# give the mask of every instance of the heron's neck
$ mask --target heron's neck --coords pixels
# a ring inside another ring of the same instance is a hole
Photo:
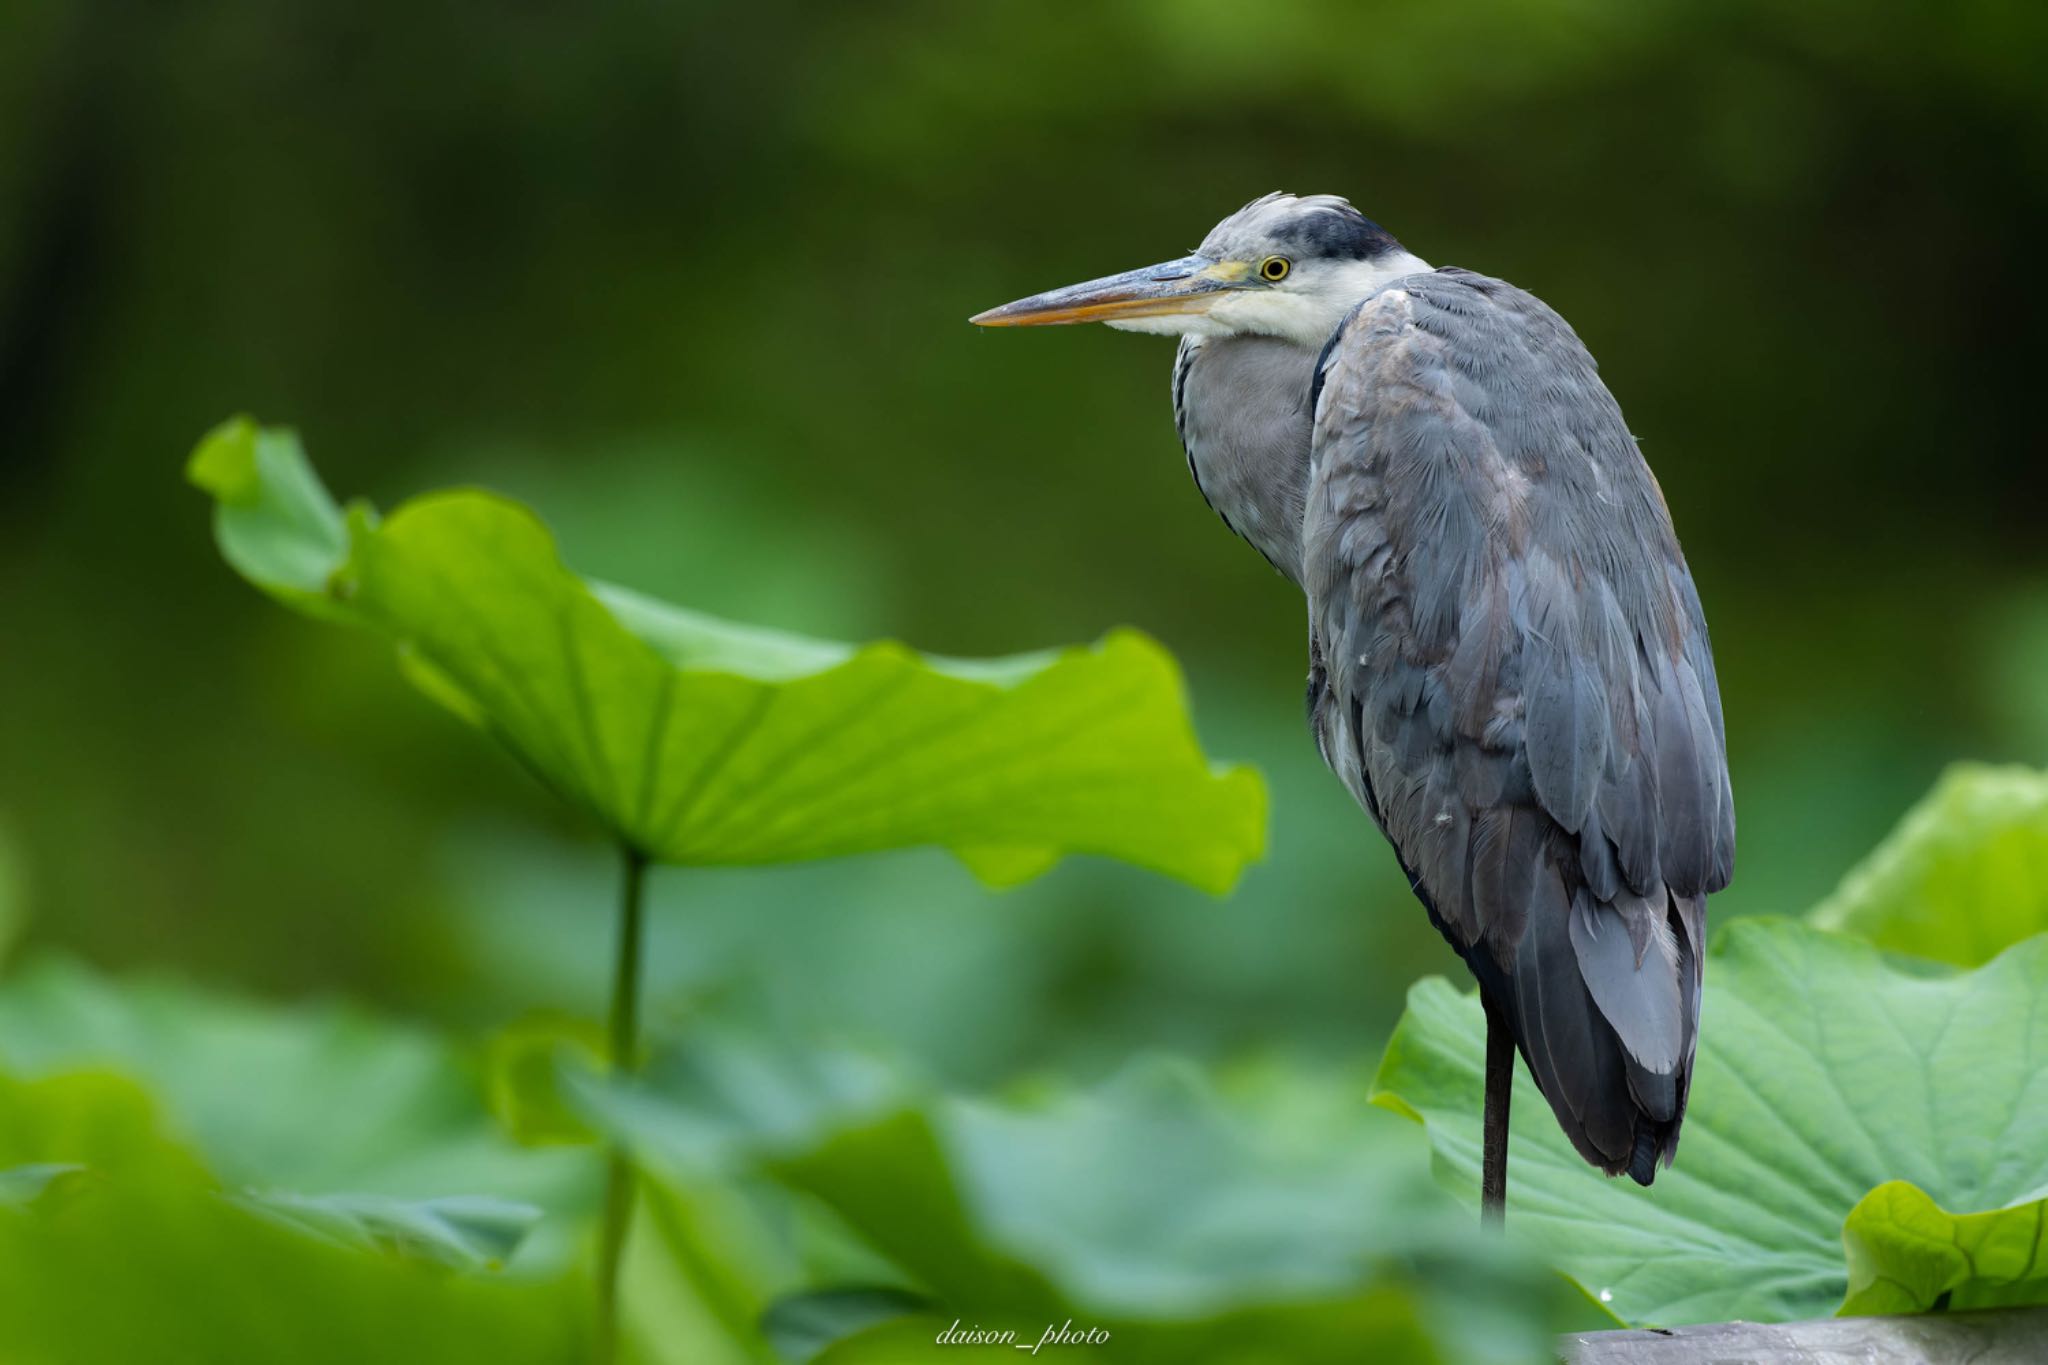
[[[1175,418],[1193,476],[1203,496],[1229,526],[1294,582],[1300,583],[1301,530],[1306,494],[1312,422],[1309,399],[1316,350],[1277,337],[1249,335],[1217,338],[1184,337],[1176,359],[1173,390]]]

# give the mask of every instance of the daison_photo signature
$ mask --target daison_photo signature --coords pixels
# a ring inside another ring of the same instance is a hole
[[[1093,1346],[1107,1344],[1111,1338],[1110,1330],[1101,1327],[1077,1326],[1069,1319],[1059,1324],[1048,1324],[1034,1341],[1013,1329],[965,1327],[957,1319],[936,1334],[934,1344],[940,1346],[976,1345],[981,1346],[1009,1346],[1034,1356],[1047,1347]]]

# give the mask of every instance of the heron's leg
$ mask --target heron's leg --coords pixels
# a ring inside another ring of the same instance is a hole
[[[1514,1039],[1508,1021],[1484,991],[1481,992],[1487,1023],[1482,1140],[1481,1225],[1496,1228],[1504,1227],[1507,1157],[1511,1098],[1515,1061]]]

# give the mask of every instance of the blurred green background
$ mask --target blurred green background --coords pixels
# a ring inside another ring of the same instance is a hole
[[[1300,717],[1304,627],[1297,593],[1221,527],[1190,486],[1167,411],[1168,344],[1109,332],[979,334],[966,315],[1027,291],[1177,254],[1243,201],[1271,189],[1344,192],[1426,258],[1507,276],[1558,306],[1597,354],[1669,496],[1715,632],[1742,832],[1737,880],[1714,914],[1794,913],[1821,896],[1951,758],[2048,760],[2048,487],[2038,426],[2039,226],[2048,207],[2048,9],[1984,0],[1945,5],[1225,3],[503,6],[77,2],[0,6],[0,889],[27,939],[116,967],[151,962],[276,997],[339,991],[417,1016],[482,1028],[536,1004],[594,1011],[604,977],[614,870],[603,848],[485,743],[419,701],[380,646],[276,611],[223,568],[179,463],[200,432],[237,409],[297,425],[338,493],[391,502],[446,482],[483,482],[536,504],[578,568],[721,613],[839,637],[895,636],[944,653],[1011,652],[1139,624],[1183,657],[1210,752],[1259,764],[1274,786],[1273,855],[1225,902],[1114,867],[1078,864],[998,898],[937,853],[743,874],[663,870],[656,879],[654,1012],[714,1008],[905,1048],[962,1085],[1053,1067],[1100,1074],[1135,1048],[1370,1059],[1416,974],[1454,969],[1367,821],[1320,767]]]

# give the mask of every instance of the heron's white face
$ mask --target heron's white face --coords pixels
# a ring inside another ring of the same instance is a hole
[[[1195,253],[1179,259],[1033,296],[975,316],[972,322],[989,326],[1045,325],[1097,320],[1120,330],[1207,337],[1258,335],[1279,337],[1309,348],[1319,348],[1351,308],[1391,280],[1432,269],[1336,196],[1275,195],[1260,198],[1218,224]]]
[[[1219,293],[1199,311],[1105,318],[1106,325],[1119,330],[1198,336],[1260,335],[1279,337],[1309,348],[1320,348],[1350,310],[1390,280],[1432,269],[1427,263],[1403,250],[1372,260],[1296,260],[1271,252],[1254,262],[1225,262],[1226,267],[1249,266],[1248,275],[1285,268],[1285,276],[1277,281],[1261,280]]]

